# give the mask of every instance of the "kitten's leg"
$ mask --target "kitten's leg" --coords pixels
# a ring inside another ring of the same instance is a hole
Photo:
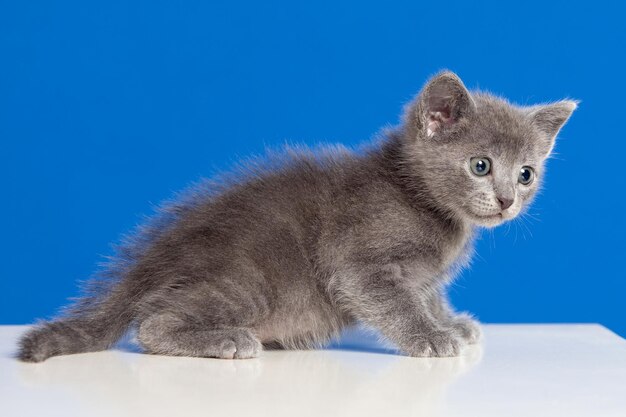
[[[436,292],[429,297],[428,301],[428,305],[435,319],[440,321],[441,325],[445,327],[449,327],[454,329],[463,341],[470,344],[475,344],[481,339],[482,335],[479,323],[466,313],[455,313],[451,307],[445,295],[441,292]]]
[[[264,289],[264,282],[258,271],[241,263],[236,266],[231,266],[228,276],[224,275],[211,279],[193,281],[189,278],[181,279],[182,285],[170,284],[154,294],[152,298],[144,301],[138,321],[138,339],[147,352],[168,355],[225,358],[232,359],[257,357],[262,349],[262,345],[252,330],[254,324],[266,317],[269,312],[269,298]]]
[[[177,356],[210,357],[228,359],[240,359],[257,357],[262,349],[262,345],[255,335],[247,328],[235,328],[209,329],[188,323],[172,314],[156,314],[141,322],[138,333],[138,339],[145,350],[150,353]]]
[[[337,289],[341,294],[341,299],[358,320],[377,329],[400,348],[403,352],[411,356],[424,357],[438,357],[457,356],[460,352],[461,343],[456,332],[450,328],[442,327],[430,312],[425,296],[416,291],[403,286],[403,277],[399,276],[393,269],[384,269],[366,274],[359,274],[359,278],[352,280],[346,285],[342,285]]]

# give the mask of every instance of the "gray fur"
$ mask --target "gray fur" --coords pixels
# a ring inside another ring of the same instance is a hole
[[[269,158],[268,163],[248,163],[242,175],[201,184],[165,208],[151,223],[121,245],[103,276],[91,283],[87,295],[55,321],[41,323],[22,337],[18,356],[22,361],[39,362],[51,356],[108,349],[131,327],[136,327],[139,342],[147,352],[157,354],[227,358],[248,358],[257,356],[263,347],[306,348],[321,346],[347,326],[359,321],[378,330],[410,356],[455,356],[465,344],[479,341],[480,327],[469,315],[455,315],[446,300],[445,286],[470,259],[473,233],[477,227],[493,227],[517,215],[531,201],[544,174],[544,164],[558,132],[577,105],[572,101],[522,108],[483,92],[470,93],[456,75],[446,71],[433,77],[406,110],[402,123],[369,148],[358,153],[339,147],[318,150],[292,149]],[[479,156],[491,157],[492,173],[481,178],[471,173],[469,159]],[[533,166],[537,178],[527,187],[517,182],[518,172],[523,165]],[[502,210],[498,198],[513,200],[511,207]]]

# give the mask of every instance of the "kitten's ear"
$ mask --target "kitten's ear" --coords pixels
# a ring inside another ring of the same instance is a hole
[[[542,151],[545,156],[549,155],[554,145],[557,134],[569,118],[578,105],[578,101],[570,100],[563,100],[552,104],[535,106],[529,109],[528,116],[532,124],[543,134],[540,140],[542,141]]]
[[[419,125],[428,137],[433,136],[438,132],[454,124],[474,111],[475,105],[469,92],[459,77],[455,74],[449,71],[445,71],[433,77],[425,86],[419,96],[417,110],[418,111]]]

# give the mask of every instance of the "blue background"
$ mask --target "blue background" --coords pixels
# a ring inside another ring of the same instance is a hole
[[[451,292],[456,306],[474,312],[484,322],[600,322],[626,337],[625,292],[624,158],[626,139],[621,126],[624,119],[626,30],[624,6],[595,3],[527,1],[514,6],[495,3],[423,2],[383,3],[323,1],[291,2],[177,2],[145,1],[59,2],[18,0],[0,4],[0,229],[0,323],[23,323],[51,315],[77,291],[76,280],[87,278],[122,233],[132,228],[151,207],[192,181],[229,167],[240,157],[262,153],[266,146],[277,147],[285,141],[363,143],[385,124],[396,123],[402,106],[436,70],[449,68],[459,73],[469,87],[489,89],[523,105],[569,97],[581,99],[583,103],[563,131],[557,147],[558,155],[550,163],[545,190],[531,210],[534,219],[483,233],[473,267],[458,280]]]

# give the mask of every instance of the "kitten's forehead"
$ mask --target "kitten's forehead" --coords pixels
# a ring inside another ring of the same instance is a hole
[[[536,154],[536,134],[528,120],[524,109],[513,105],[504,99],[484,93],[473,93],[472,97],[476,105],[474,138],[485,150],[514,162],[518,160],[526,160],[534,158]]]

